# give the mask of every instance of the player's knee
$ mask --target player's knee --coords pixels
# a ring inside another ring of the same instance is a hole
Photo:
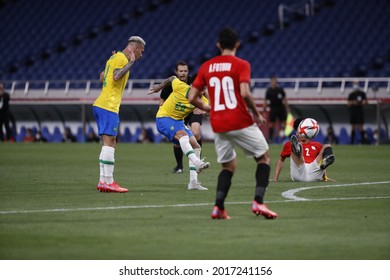
[[[266,153],[259,157],[255,158],[255,160],[258,164],[263,163],[270,165],[271,164],[271,160],[268,150]]]
[[[224,169],[229,171],[233,173],[235,172],[237,166],[237,162],[236,159],[234,159],[226,163],[222,163],[222,169]]]
[[[196,139],[197,140],[201,139],[201,134],[202,133],[193,131],[193,134]]]
[[[324,150],[329,147],[331,147],[331,145],[329,144],[324,144],[323,146],[323,150]]]

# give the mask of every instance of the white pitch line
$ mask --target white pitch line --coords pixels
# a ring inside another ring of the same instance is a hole
[[[101,207],[79,208],[61,208],[47,209],[25,210],[18,210],[0,211],[0,214],[4,215],[11,214],[21,214],[42,213],[65,212],[89,211],[93,211],[131,209],[163,208],[186,207],[209,206],[213,206],[214,203],[196,203],[192,204],[184,204],[162,205],[129,205],[119,206]],[[295,189],[282,193],[282,196],[289,198],[289,200],[279,201],[267,201],[267,203],[284,203],[299,202],[303,201],[308,202],[323,201],[346,200],[356,200],[379,199],[389,199],[390,196],[364,197],[344,197],[333,198],[311,199],[300,198],[293,195],[297,192],[313,188],[328,187],[338,187],[347,186],[366,185],[381,184],[390,183],[390,181],[385,182],[373,182],[350,184],[330,185],[307,187]],[[244,204],[251,204],[251,202],[226,202],[225,204],[233,205]],[[291,195],[287,197],[284,194],[288,193],[291,192]]]
[[[388,184],[390,183],[390,181],[385,181],[381,182],[371,182],[355,183],[347,184],[327,185],[319,185],[315,186],[303,187],[295,189],[290,190],[282,193],[282,196],[288,199],[290,199],[296,201],[306,201],[309,199],[299,197],[295,195],[298,192],[311,189],[320,188],[339,187],[357,186],[366,185]]]

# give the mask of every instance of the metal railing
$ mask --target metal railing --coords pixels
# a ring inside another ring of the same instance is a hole
[[[49,92],[55,92],[63,97],[87,97],[94,93],[99,92],[101,88],[101,83],[97,80],[15,80],[11,81],[3,81],[6,89],[10,92],[11,96],[18,97],[34,97],[33,94],[39,94],[40,98],[49,97]],[[365,92],[374,91],[380,91],[386,94],[390,94],[390,77],[375,77],[363,78],[351,77],[347,78],[341,77],[333,78],[279,78],[278,80],[283,88],[290,89],[297,94],[300,90],[309,88],[320,94],[325,89],[333,88],[337,90],[341,93],[345,92],[349,84],[356,80],[363,84],[363,89]],[[132,96],[135,90],[146,90],[155,83],[162,82],[162,79],[129,79],[124,94],[126,96]],[[264,89],[268,87],[269,83],[269,78],[253,78],[251,81],[251,89]]]

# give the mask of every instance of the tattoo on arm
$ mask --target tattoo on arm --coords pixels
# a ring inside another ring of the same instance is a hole
[[[157,92],[164,88],[176,78],[176,76],[172,76],[170,77],[165,80],[160,84],[154,86],[155,93],[156,92]]]
[[[114,80],[117,81],[123,78],[127,73],[130,69],[132,65],[133,65],[135,61],[129,61],[123,68],[119,69],[115,69],[114,72]]]

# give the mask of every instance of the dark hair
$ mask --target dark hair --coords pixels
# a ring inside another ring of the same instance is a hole
[[[232,50],[234,49],[237,42],[239,41],[237,33],[234,29],[227,27],[223,29],[219,34],[218,42],[220,43],[222,49],[227,49]]]
[[[297,131],[299,124],[306,118],[300,117],[296,119],[295,120],[293,126],[295,131]]]
[[[183,60],[181,60],[176,63],[176,68],[174,69],[178,70],[178,66],[187,66],[188,68],[188,63]]]

